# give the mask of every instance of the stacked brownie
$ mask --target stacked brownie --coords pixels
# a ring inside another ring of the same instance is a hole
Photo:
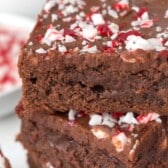
[[[3,154],[1,150],[0,151],[0,168],[11,168],[8,160]]]
[[[39,16],[37,23],[26,45],[23,49],[19,61],[19,72],[23,82],[23,95],[21,103],[17,106],[17,112],[22,121],[22,126],[19,138],[22,143],[28,151],[30,166],[38,168],[129,168],[164,168],[168,167],[168,23],[168,0],[160,0],[158,5],[158,0],[143,0],[139,1],[129,0],[48,0]]]

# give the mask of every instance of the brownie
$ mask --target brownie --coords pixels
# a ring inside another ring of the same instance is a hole
[[[9,161],[8,160],[3,154],[1,150],[0,151],[0,168],[11,168],[10,165]]]
[[[38,155],[35,156],[33,155],[34,158],[33,158],[30,156],[32,153],[28,156],[28,161],[30,168],[41,168],[41,163],[42,163],[41,159],[39,159]],[[165,159],[165,161],[163,164],[162,160],[164,160],[162,157],[161,159],[157,159],[156,161],[153,161],[153,163],[147,165],[146,168],[167,168],[167,164]],[[50,168],[53,166],[49,164],[51,163],[47,163],[47,166],[45,167]],[[112,165],[111,164],[109,168],[110,168],[114,168],[114,166],[112,167]],[[60,166],[56,167],[59,168],[63,168]],[[157,161],[160,160],[161,162]]]
[[[132,111],[138,113],[156,112],[162,115],[167,115],[168,99],[168,39],[167,26],[168,12],[167,8],[168,4],[168,0],[160,0],[158,6],[158,0],[143,0],[139,1],[129,0],[122,0],[118,1],[114,0],[109,1],[105,0],[48,0],[38,18],[37,23],[27,43],[23,49],[19,61],[19,72],[23,82],[23,102],[26,109],[39,111],[44,110],[47,112],[53,112],[56,110],[64,112],[70,109],[82,110],[88,113],[97,113],[117,111]]]
[[[71,111],[68,114],[59,112],[52,114],[48,114],[44,112],[32,112],[28,114],[22,108],[18,108],[18,113],[22,120],[22,125],[19,139],[28,151],[30,156],[39,167],[76,168],[85,168],[89,167],[96,168],[139,168],[152,166],[155,168],[157,164],[163,168],[168,166],[168,147],[167,143],[168,139],[168,117],[161,117],[147,122],[143,117],[141,124],[135,122],[135,118],[128,116],[128,113],[123,116],[119,113],[114,115],[120,118],[118,125],[102,124],[97,123],[96,115],[89,116],[83,113],[77,113],[75,120],[69,120],[72,118]],[[130,119],[130,124],[126,123],[128,118]]]

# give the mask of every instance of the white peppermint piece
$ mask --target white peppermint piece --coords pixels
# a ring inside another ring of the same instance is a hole
[[[119,18],[118,14],[115,10],[111,9],[108,9],[108,12],[109,16],[114,17],[112,18],[118,19]]]
[[[63,45],[58,45],[58,51],[62,53],[63,53],[67,52],[67,48]]]
[[[138,124],[138,122],[134,116],[135,115],[131,112],[130,112],[126,113],[126,115],[121,117],[120,116],[119,123],[119,124],[123,123],[132,124]]]
[[[47,52],[45,49],[41,48],[37,49],[34,51],[39,54],[46,54]]]
[[[77,113],[78,112],[72,109],[70,109],[68,115],[68,119],[71,121],[75,120],[75,117]]]
[[[49,162],[48,161],[45,165],[45,168],[54,168],[54,166]]]
[[[109,120],[103,120],[102,125],[105,125],[111,128],[113,128],[115,125],[115,123]]]
[[[98,50],[96,45],[92,47],[87,48],[89,47],[88,46],[84,46],[82,50],[79,52],[83,53],[85,52],[88,53],[96,53]]]
[[[58,17],[57,14],[52,14],[51,17],[52,22],[56,21],[57,19],[58,21]]]
[[[103,121],[110,121],[114,123],[117,123],[117,120],[113,118],[111,114],[107,113],[103,113],[102,117],[103,115]]]
[[[135,6],[133,6],[132,9],[133,10],[136,12],[139,12],[139,7]]]
[[[145,21],[149,20],[149,16],[148,12],[144,12],[141,16],[141,18],[144,22]]]
[[[43,38],[41,43],[44,44],[44,43],[50,46],[52,42],[53,42],[57,40],[62,41],[64,38],[63,34],[59,31],[58,32],[55,28],[51,27],[52,28],[47,29],[46,34],[45,32],[44,38]]]
[[[154,48],[149,42],[149,41],[139,36],[131,35],[129,36],[128,36],[126,41],[125,42],[127,51],[128,50],[134,50],[138,49],[149,50],[153,50]]]
[[[160,115],[156,113],[152,112],[154,113],[149,113],[145,115],[139,116],[138,117],[138,122],[141,124],[146,124],[152,121],[155,121],[160,123],[161,122],[162,122],[160,118]]]
[[[105,21],[102,14],[96,13],[94,14],[92,14],[91,18],[93,22],[94,25],[98,25],[105,24]]]
[[[51,7],[52,8],[56,5],[57,1],[58,0],[50,0],[45,4],[44,9],[47,13],[50,11]]]
[[[110,23],[108,27],[112,32],[113,33],[118,33],[119,31],[119,25],[114,23]]]
[[[88,39],[86,40],[91,40],[92,41],[97,34],[97,29],[92,26],[93,25],[87,25],[86,27],[86,24],[82,31],[83,38]]]
[[[34,45],[33,44],[33,42],[31,41],[27,44],[30,46]]]
[[[97,114],[94,114],[90,115],[89,125],[92,126],[101,125],[102,121],[102,116]]]
[[[69,43],[77,41],[76,40],[76,39],[69,35],[66,35],[65,38],[65,43]]]
[[[152,27],[154,23],[153,24],[153,20],[144,20],[146,21],[141,21],[140,25],[142,29],[143,28],[148,28]]]
[[[161,32],[162,31],[162,27],[158,26],[156,28],[156,32]]]
[[[149,42],[152,47],[153,45],[153,49],[157,50],[158,51],[164,50],[166,48],[164,48],[162,43],[159,39],[155,38],[151,38],[147,40],[149,41],[147,42]]]
[[[167,19],[168,17],[168,10],[166,10],[164,17],[165,18]]]

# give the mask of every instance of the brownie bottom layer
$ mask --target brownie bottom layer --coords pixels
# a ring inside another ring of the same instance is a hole
[[[22,118],[22,128],[20,136],[20,140],[28,151],[31,156],[38,167],[39,168],[46,168],[50,167],[55,168],[89,168],[87,167],[96,168],[163,168],[167,168],[168,166],[167,133],[166,131],[167,127],[167,121],[162,124],[152,122],[145,126],[137,126],[138,131],[134,135],[136,135],[139,137],[139,141],[131,139],[131,143],[126,144],[125,148],[122,152],[116,151],[112,142],[111,138],[98,139],[92,134],[90,129],[88,125],[86,125],[88,118],[79,118],[73,126],[68,124],[67,115],[63,114],[50,115],[43,113],[35,113],[29,118]],[[101,131],[106,130],[114,130],[109,128],[101,126]],[[121,147],[120,141],[117,141],[115,145]]]

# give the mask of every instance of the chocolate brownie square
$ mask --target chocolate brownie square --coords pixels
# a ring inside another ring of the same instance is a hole
[[[72,118],[71,111],[68,114],[64,113],[48,114],[44,112],[32,112],[28,115],[22,108],[18,113],[22,119],[22,125],[19,139],[27,150],[33,161],[39,168],[44,167],[69,168],[86,168],[90,167],[95,168],[149,168],[153,166],[153,168],[165,168],[168,166],[168,117],[160,117],[150,121],[143,117],[139,117],[139,123],[136,123],[135,117],[130,113],[122,115],[119,113],[115,114],[116,118],[114,116],[110,118],[109,114],[92,115],[90,116],[84,113],[77,113],[74,120],[69,120]],[[97,118],[103,115],[103,123],[99,123]],[[108,119],[115,120],[115,125],[113,125]],[[127,122],[129,119],[130,123]]]
[[[143,0],[139,1],[129,0],[68,0],[48,0],[37,21],[37,23],[26,45],[23,49],[19,61],[19,70],[23,83],[23,101],[25,109],[52,112],[56,110],[63,112],[73,109],[85,111],[87,113],[100,113],[116,111],[132,111],[138,113],[156,112],[162,115],[168,115],[168,97],[168,28],[167,24],[168,18],[168,0],[161,0],[158,5],[158,0]]]

